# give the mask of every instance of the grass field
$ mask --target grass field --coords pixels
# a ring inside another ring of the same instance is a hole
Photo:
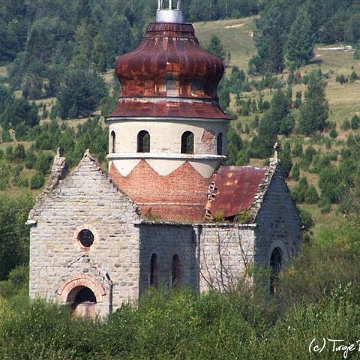
[[[255,47],[252,36],[253,22],[254,18],[246,18],[244,19],[239,19],[225,20],[210,22],[202,22],[194,24],[195,34],[198,38],[201,45],[206,48],[209,43],[211,36],[215,34],[219,37],[226,52],[230,51],[231,55],[229,66],[235,65],[244,70],[248,69],[248,63],[255,52]]]

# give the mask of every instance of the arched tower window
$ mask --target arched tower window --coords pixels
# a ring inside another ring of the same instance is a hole
[[[280,248],[275,248],[272,253],[271,255],[270,262],[271,271],[270,286],[270,293],[273,293],[272,294],[276,292],[278,287],[279,279],[278,275],[282,267],[282,253]]]
[[[194,135],[192,132],[188,131],[187,131],[183,133],[181,141],[181,153],[184,154],[193,154],[194,152]]]
[[[115,153],[116,151],[116,135],[114,131],[112,131],[111,134],[111,153]]]
[[[181,281],[181,264],[179,256],[176,253],[173,257],[172,262],[172,286],[174,286],[178,285]]]
[[[217,138],[217,155],[223,155],[223,134],[221,133],[220,132]]]
[[[158,258],[156,253],[152,254],[150,262],[150,285],[157,287],[158,285]]]
[[[143,130],[139,132],[137,138],[137,152],[142,153],[150,152],[150,135],[147,131]]]

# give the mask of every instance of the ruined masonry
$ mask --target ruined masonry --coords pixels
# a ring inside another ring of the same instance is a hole
[[[40,297],[68,306],[73,315],[106,316],[125,303],[135,304],[148,287],[177,286],[182,283],[190,285],[200,292],[212,288],[223,290],[233,287],[253,264],[260,264],[272,268],[272,275],[267,284],[270,292],[275,292],[277,275],[288,259],[300,250],[300,221],[295,204],[279,170],[276,155],[267,167],[245,167],[226,166],[226,133],[230,118],[218,107],[217,86],[224,72],[222,61],[201,48],[195,35],[192,25],[184,22],[180,0],[174,9],[171,0],[167,9],[164,1],[159,1],[155,22],[150,24],[142,41],[137,49],[118,58],[115,69],[122,88],[115,111],[107,117],[109,128],[109,169],[105,174],[88,151],[75,169],[69,171],[64,157],[58,152],[55,158],[50,178],[42,194],[38,196],[27,222],[30,228],[30,298]]]

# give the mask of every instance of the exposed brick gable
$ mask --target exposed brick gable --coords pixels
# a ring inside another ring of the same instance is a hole
[[[143,215],[150,212],[153,216],[165,221],[173,221],[196,222],[202,221],[204,216],[204,208],[206,200],[206,193],[209,183],[209,179],[204,178],[192,165],[187,162],[168,175],[164,176],[159,175],[145,160],[141,160],[139,164],[134,168],[128,176],[122,176],[117,170],[113,163],[110,168],[110,176],[114,183],[132,199],[140,208]]]

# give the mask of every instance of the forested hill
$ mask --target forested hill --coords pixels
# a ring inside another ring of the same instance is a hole
[[[263,161],[272,155],[273,144],[278,141],[281,146],[281,157],[284,174],[292,183],[295,200],[299,203],[320,204],[321,210],[328,213],[336,203],[349,210],[348,188],[356,183],[357,131],[360,125],[359,111],[349,97],[358,99],[355,87],[360,69],[353,56],[359,56],[360,22],[360,3],[356,0],[210,0],[182,0],[186,20],[194,23],[200,34],[216,32],[217,36],[204,36],[208,42],[202,45],[223,59],[227,66],[226,75],[219,87],[218,93],[222,108],[236,120],[228,135],[228,164],[246,165],[254,159]],[[154,20],[158,2],[154,0],[76,0],[1,0],[0,8],[0,190],[24,188],[38,189],[43,186],[54,152],[61,146],[70,165],[76,164],[88,147],[100,161],[105,159],[108,145],[107,131],[100,119],[93,115],[108,114],[119,93],[118,83],[112,76],[116,57],[133,49],[139,44],[148,23]],[[341,42],[356,50],[343,61],[341,70],[321,62],[315,53],[315,43],[334,44]],[[243,37],[242,45],[237,39],[227,38],[226,49],[220,40],[224,26],[218,32],[215,25],[235,17],[229,28],[244,29],[241,35],[231,32],[234,36]],[[336,88],[337,103],[326,98]],[[341,126],[346,133],[341,136],[343,144],[337,138]],[[245,53],[247,61],[238,66]],[[89,122],[73,120],[90,118]],[[314,68],[321,71],[311,73]]]
[[[153,20],[156,12],[157,0],[140,0],[136,1],[122,0],[80,0],[76,1],[58,0],[2,0],[0,6],[0,63],[12,63],[9,75],[11,89],[23,88],[30,99],[56,95],[61,78],[68,66],[88,66],[102,72],[113,67],[115,57],[128,51],[137,45],[148,22]],[[305,22],[298,23],[298,29],[293,29],[292,34],[297,34],[306,26],[310,28],[316,42],[329,43],[346,41],[356,44],[360,38],[360,3],[355,0],[306,0],[187,0],[182,0],[186,20],[192,22],[205,21],[248,16],[260,13],[261,17],[258,24],[257,41],[260,59],[267,55],[268,41],[277,46],[274,50],[281,58],[282,54],[281,44],[285,43],[297,18],[307,18]],[[276,70],[280,67],[270,67],[266,70]],[[46,85],[41,83],[41,79],[46,79]],[[263,36],[268,38],[265,43]]]
[[[103,72],[113,68],[115,57],[136,47],[144,31],[145,26],[154,19],[157,6],[157,0],[104,0],[100,1],[90,0],[69,1],[63,0],[2,0],[0,6],[0,63],[9,65],[8,80],[11,90],[22,90],[25,98],[33,100],[57,95],[62,81],[68,76],[69,67],[94,70]],[[182,4],[186,19],[191,22],[215,20],[234,17],[243,17],[261,13],[255,33],[258,56],[254,57],[251,65],[253,71],[264,72],[280,72],[284,67],[284,62],[286,57],[294,61],[298,61],[299,56],[292,48],[301,42],[297,34],[313,34],[307,41],[307,53],[311,55],[309,48],[316,42],[329,43],[346,41],[356,45],[360,38],[360,3],[355,0],[321,0],[317,1],[283,0],[270,1],[266,0],[183,0]],[[60,113],[64,119],[69,116],[67,111]]]

